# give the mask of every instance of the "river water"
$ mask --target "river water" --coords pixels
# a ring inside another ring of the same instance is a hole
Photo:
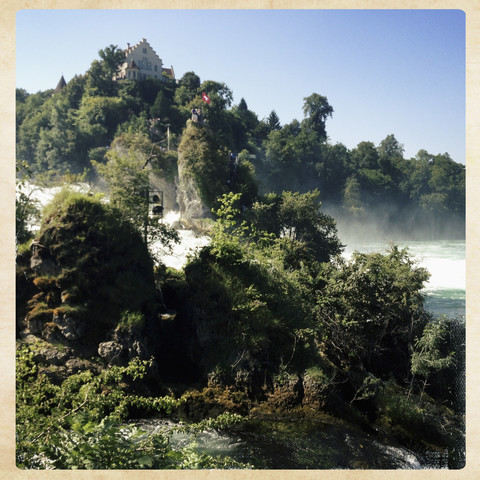
[[[465,319],[466,291],[466,277],[465,240],[438,240],[436,241],[413,241],[409,242],[401,241],[395,243],[400,247],[408,249],[409,253],[418,261],[418,265],[427,269],[431,276],[424,288],[426,308],[436,315],[446,315],[453,318]],[[369,242],[347,244],[344,254],[348,259],[354,250],[364,253],[375,252],[386,253],[390,244],[386,242]]]
[[[258,469],[415,469],[421,469],[426,467],[447,468],[447,458],[443,454],[432,456],[428,460],[424,457],[420,457],[407,449],[397,445],[380,442],[374,437],[350,427],[325,421],[303,421],[283,419],[284,420],[252,420],[221,431],[205,431],[195,436],[185,433],[174,433],[170,440],[173,448],[187,447],[194,439],[197,451],[214,456],[227,456]],[[175,427],[175,423],[165,419],[138,420],[137,425],[144,431],[151,433],[163,433]]]

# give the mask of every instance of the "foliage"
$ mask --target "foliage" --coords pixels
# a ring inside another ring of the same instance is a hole
[[[227,152],[218,143],[210,130],[202,126],[198,126],[192,123],[184,132],[178,150],[179,162],[179,166],[182,170],[184,175],[192,177],[195,181],[201,197],[205,204],[211,208],[215,204],[215,200],[222,194],[227,192],[227,183],[229,176],[229,164]]]
[[[319,293],[317,310],[318,328],[322,335],[325,352],[340,365],[351,365],[364,364],[369,370],[377,375],[387,375],[391,372],[400,380],[407,377],[409,371],[410,346],[429,318],[424,310],[422,289],[430,274],[423,268],[417,267],[415,261],[409,257],[407,250],[393,246],[386,255],[379,253],[366,254],[355,252],[351,261],[339,261],[338,266],[325,265],[323,276],[325,285]]]
[[[447,330],[448,322],[445,318],[440,318],[425,325],[422,335],[415,340],[414,349],[411,359],[411,372],[413,376],[411,383],[412,388],[416,375],[424,378],[421,394],[422,397],[427,385],[427,381],[432,374],[448,369],[455,363],[455,355],[454,351],[445,352],[446,339],[448,332]]]
[[[291,244],[295,244],[303,250],[302,256],[304,260],[310,259],[320,262],[326,262],[341,252],[343,247],[337,235],[336,226],[333,218],[323,213],[320,209],[321,204],[319,200],[320,192],[316,190],[302,194],[295,192],[284,192],[280,195],[271,194],[264,197],[263,202],[257,202],[252,209],[252,223],[259,229],[275,235],[278,238],[288,239]],[[283,242],[284,247],[290,243]]]
[[[74,77],[61,92],[53,95],[51,90],[31,95],[20,88],[17,92],[17,156],[19,161],[27,161],[35,174],[48,170],[80,172],[91,168],[91,159],[102,162],[99,158],[100,149],[106,149],[116,137],[126,133],[141,133],[154,142],[166,146],[168,129],[170,136],[170,149],[179,147],[185,154],[187,169],[199,182],[202,198],[210,208],[214,206],[215,198],[228,190],[228,153],[245,151],[256,156],[250,165],[242,161],[238,168],[242,177],[232,190],[243,192],[245,200],[254,201],[257,182],[261,193],[289,191],[304,193],[319,188],[321,200],[330,206],[337,207],[348,220],[371,221],[383,220],[386,230],[398,225],[423,235],[433,231],[437,236],[464,236],[465,214],[465,168],[446,154],[433,155],[421,149],[414,158],[404,159],[404,146],[390,133],[377,145],[369,141],[362,141],[351,150],[340,144],[329,144],[325,122],[334,112],[326,97],[314,92],[304,98],[303,108],[304,118],[300,121],[295,119],[282,126],[274,109],[267,118],[261,122],[242,97],[238,105],[233,105],[233,93],[226,84],[212,80],[202,80],[193,72],[188,72],[177,82],[150,78],[139,81],[112,79],[124,55],[114,44],[99,50],[99,57],[85,74]],[[190,131],[185,125],[193,108],[201,108],[210,134]],[[210,104],[202,100],[202,91],[210,97]]]
[[[23,244],[32,238],[33,234],[28,225],[33,221],[38,218],[40,212],[36,201],[32,198],[33,188],[29,186],[29,180],[31,177],[31,171],[26,163],[16,164],[17,174],[19,177],[16,182],[16,244],[18,245]]]
[[[280,121],[278,116],[275,110],[272,110],[269,115],[267,119],[267,123],[271,131],[272,130],[279,130],[281,127]]]
[[[250,222],[241,211],[241,194],[230,193],[221,197],[220,206],[215,212],[217,218],[213,232],[211,245],[203,249],[185,268],[186,281],[190,287],[187,296],[195,306],[195,311],[201,311],[202,315],[193,317],[203,331],[207,329],[216,348],[207,343],[202,347],[206,370],[220,363],[228,375],[246,361],[255,364],[257,369],[271,376],[282,364],[301,371],[311,359],[311,347],[304,340],[303,330],[311,327],[314,296],[310,290],[311,272],[308,267],[317,262],[314,255],[304,255],[305,266],[302,261],[293,261],[293,251],[300,242],[290,237],[279,238],[275,233],[262,230],[262,222]],[[267,219],[271,219],[272,215],[266,214],[264,225],[268,225]],[[314,202],[311,207],[316,211],[318,205]],[[302,226],[306,227],[308,220]]]
[[[130,386],[142,381],[151,366],[151,361],[134,360],[125,367],[112,367],[97,374],[89,370],[72,375],[59,385],[54,385],[33,360],[35,346],[23,344],[17,347],[17,467],[27,469],[147,469],[242,468],[246,466],[227,458],[219,459],[197,452],[194,444],[175,450],[171,445],[169,439],[173,431],[156,434],[148,434],[131,424],[124,424],[134,411],[141,411],[145,414],[171,414],[183,400],[170,397],[146,397],[133,393]],[[226,414],[216,419],[207,420],[197,425],[177,427],[185,431],[196,433],[206,429],[223,428],[227,425],[241,420],[238,416]]]
[[[45,289],[37,301],[44,297],[53,299],[52,308],[57,304],[62,294],[68,306],[79,306],[85,314],[85,318],[95,319],[88,332],[93,335],[117,323],[121,312],[128,309],[148,313],[155,306],[156,292],[153,276],[153,264],[145,245],[136,229],[115,208],[104,204],[97,198],[64,190],[58,194],[46,208],[41,226],[36,238],[45,248],[43,255],[52,259],[58,271],[54,278],[53,287]]]
[[[412,356],[412,365],[411,369],[413,374],[417,374],[427,378],[431,371],[438,371],[451,365],[452,361],[453,352],[451,352],[444,358],[440,351],[440,347],[444,344],[446,332],[444,324],[438,320],[428,323],[425,327],[422,336],[415,341],[415,350]]]
[[[130,331],[131,329],[135,329],[142,330],[145,323],[145,318],[143,314],[139,312],[131,312],[127,310],[121,314],[120,321],[117,327],[117,330],[123,330]]]
[[[170,174],[172,168],[171,159],[161,152],[158,147],[145,136],[139,133],[125,134],[116,138],[106,155],[107,160],[105,164],[92,161],[97,171],[106,182],[110,203],[143,234],[145,242],[149,245],[158,240],[167,248],[173,243],[178,241],[178,234],[175,230],[160,222],[159,218],[149,214],[149,202],[148,193],[150,186],[150,174],[152,170]]]
[[[325,124],[327,117],[332,116],[333,112],[333,108],[328,103],[327,98],[316,93],[313,93],[304,99],[303,112],[305,116],[304,124],[306,128],[311,130],[318,134],[322,138],[326,138],[326,133]]]

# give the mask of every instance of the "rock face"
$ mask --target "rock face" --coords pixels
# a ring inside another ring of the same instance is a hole
[[[115,341],[106,341],[108,342],[103,342],[99,344],[98,349],[98,353],[106,362],[110,363],[119,357],[123,349],[123,345]]]
[[[185,170],[180,159],[178,167],[179,171],[179,186],[177,192],[177,201],[180,209],[181,219],[189,223],[194,223],[197,219],[209,218],[211,214],[208,208],[200,197],[197,185],[193,177],[189,175],[185,174]]]
[[[65,313],[61,314],[55,314],[54,312],[52,321],[57,324],[60,331],[64,337],[68,340],[77,340],[81,338],[84,334],[86,329],[86,322],[81,319],[73,317]]]
[[[56,342],[88,355],[97,353],[98,344],[110,340],[117,341],[126,351],[127,358],[145,355],[139,338],[120,341],[107,337],[114,330],[124,312],[128,310],[148,316],[156,316],[161,307],[153,273],[153,264],[140,234],[119,216],[118,212],[92,198],[78,194],[69,196],[59,197],[58,204],[45,216],[37,238],[32,246],[28,270],[25,266],[21,277],[29,280],[30,294],[24,300],[25,319],[21,324],[26,334],[32,334],[50,342]],[[100,352],[110,361],[114,356],[111,345],[103,345]]]
[[[36,274],[40,276],[44,276],[57,275],[60,270],[54,259],[51,255],[49,249],[37,241],[33,241],[31,245],[31,250],[30,267]]]
[[[116,329],[112,335],[112,340],[101,342],[98,346],[98,355],[103,358],[108,365],[125,365],[134,358],[138,358],[144,360],[152,356],[153,352],[148,347],[141,329],[132,328],[126,329]]]
[[[228,191],[229,163],[227,152],[223,151],[217,140],[208,127],[200,124],[194,123],[189,120],[182,136],[181,142],[178,148],[178,166],[179,182],[177,199],[180,209],[182,219],[188,222],[211,217],[211,209],[214,205],[217,198]]]

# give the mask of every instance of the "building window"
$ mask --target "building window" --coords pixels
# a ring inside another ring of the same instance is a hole
[[[152,66],[151,62],[148,61],[147,57],[143,57],[141,61],[140,63],[139,61],[139,65],[142,70],[152,70]]]
[[[155,72],[157,72],[157,65],[155,65],[154,68]]]
[[[136,78],[136,73],[137,72],[133,71],[133,78]]]

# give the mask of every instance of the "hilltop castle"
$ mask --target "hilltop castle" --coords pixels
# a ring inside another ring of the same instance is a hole
[[[163,68],[163,62],[145,39],[144,37],[139,43],[131,47],[129,43],[124,51],[126,57],[124,63],[120,66],[119,71],[115,79],[143,80],[149,77],[153,78],[164,79],[163,73],[175,80],[173,66],[167,68]]]
[[[165,80],[163,73],[175,81],[175,76],[173,66],[169,68],[163,68],[163,63],[154,50],[144,38],[137,44],[131,47],[127,42],[127,48],[123,51],[125,55],[125,61],[120,65],[118,73],[113,80],[129,79],[130,80],[142,80],[148,78],[156,78],[161,80]],[[62,74],[53,94],[59,93],[67,84]]]

